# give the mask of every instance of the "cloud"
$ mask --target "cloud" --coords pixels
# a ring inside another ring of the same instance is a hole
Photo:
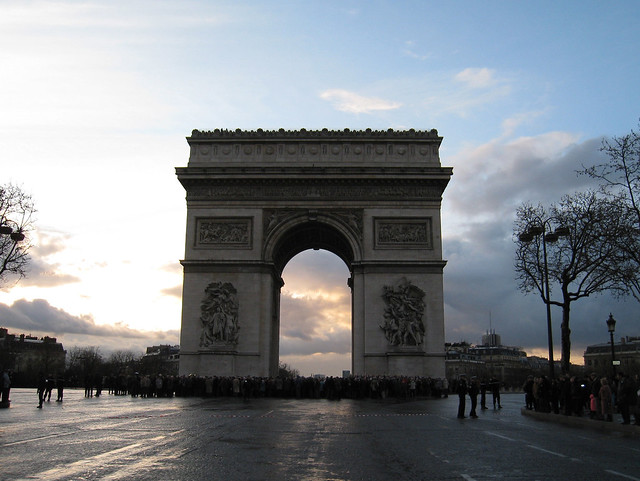
[[[468,68],[453,76],[456,81],[464,84],[471,89],[485,89],[494,86],[497,82],[495,75],[495,71],[487,68]]]
[[[350,291],[346,283],[349,273],[343,262],[327,251],[306,251],[293,258],[282,273],[285,284],[281,297],[280,352],[281,356],[300,356],[333,353],[347,354],[351,349],[351,323],[350,310],[351,302]]]
[[[402,54],[408,57],[414,58],[423,61],[429,59],[433,54],[420,54],[415,51],[414,47],[416,46],[416,42],[412,41],[407,41],[404,43],[404,47],[402,51]]]
[[[60,264],[56,262],[51,262],[49,259],[62,252],[66,249],[66,244],[68,240],[68,236],[60,235],[52,235],[42,231],[36,231],[35,236],[34,244],[28,251],[30,259],[26,271],[26,276],[20,280],[21,287],[37,287],[50,288],[80,282],[80,278],[74,275],[64,272]],[[12,285],[4,285],[1,290],[8,290]]]
[[[144,331],[133,329],[123,324],[119,323],[104,325],[95,323],[91,315],[75,316],[63,310],[50,305],[47,300],[37,299],[30,301],[22,299],[14,302],[11,306],[0,303],[0,325],[7,328],[12,328],[22,333],[32,333],[36,335],[55,335],[61,343],[73,342],[77,344],[90,345],[98,344],[105,347],[122,348],[126,346],[136,346],[141,349],[148,345],[155,343],[168,343],[175,344],[179,336],[178,331]]]
[[[394,110],[399,108],[403,105],[398,102],[390,101],[372,97],[365,97],[349,91],[341,89],[330,89],[321,93],[320,97],[325,100],[332,102],[334,106],[337,110],[352,113],[371,113],[374,111],[381,111]]]
[[[563,195],[594,187],[593,180],[576,174],[583,166],[601,160],[600,139],[588,139],[581,141],[577,135],[566,132],[548,132],[534,137],[502,138],[464,150],[450,159],[455,173],[443,196],[442,224],[444,257],[448,262],[444,272],[446,340],[452,342],[463,340],[479,344],[482,334],[491,326],[501,335],[503,344],[521,346],[528,352],[539,352],[547,346],[546,311],[539,297],[519,292],[515,278],[513,229],[516,207],[525,201],[546,205],[559,201]],[[572,338],[572,362],[581,363],[584,350],[587,345],[606,341],[606,327],[604,323],[610,310],[627,320],[626,327],[620,335],[636,335],[632,328],[633,319],[637,319],[637,304],[618,300],[606,294],[573,302],[571,314]],[[554,307],[552,313],[556,356],[559,356],[561,311]]]
[[[445,208],[454,210],[460,221],[466,223],[472,220],[476,222],[499,218],[498,214],[513,218],[516,206],[524,201],[541,202],[557,201],[565,194],[593,186],[593,181],[587,177],[576,175],[583,163],[589,163],[600,158],[599,139],[592,139],[579,143],[578,136],[564,132],[552,132],[533,137],[522,137],[507,142],[494,141],[467,149],[449,159],[454,168],[454,175],[446,195]]]
[[[176,286],[160,290],[162,294],[179,298],[182,298],[182,292],[183,288],[182,284]]]

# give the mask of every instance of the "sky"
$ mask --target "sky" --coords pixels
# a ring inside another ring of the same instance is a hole
[[[0,1],[0,184],[14,183],[31,195],[38,209],[28,278],[0,285],[0,324],[13,332],[55,336],[67,350],[75,346],[99,346],[104,355],[121,348],[142,352],[147,346],[179,343],[186,210],[185,193],[175,175],[175,167],[187,166],[189,151],[185,138],[195,129],[396,129],[437,130],[442,137],[441,163],[453,168],[453,177],[443,196],[442,221],[446,341],[478,343],[489,328],[501,335],[503,344],[521,347],[529,354],[547,355],[546,309],[539,296],[520,293],[515,280],[513,228],[516,206],[526,201],[548,205],[565,195],[594,186],[575,171],[601,159],[601,139],[624,134],[637,127],[640,114],[640,64],[638,60],[640,13],[635,0],[601,1],[308,1]],[[307,251],[294,258],[284,271],[280,359],[304,374],[338,374],[351,366],[351,324],[347,266],[329,251]],[[605,322],[611,311],[617,320],[616,337],[640,335],[639,303],[601,295],[572,304],[572,362],[581,363],[585,346],[609,341]],[[560,357],[560,311],[553,308],[555,356]]]

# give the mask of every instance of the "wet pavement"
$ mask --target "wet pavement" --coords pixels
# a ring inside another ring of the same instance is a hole
[[[35,390],[13,389],[11,409],[0,409],[0,479],[8,481],[28,479],[59,480],[362,480],[567,480],[640,480],[640,437],[542,422],[521,414],[523,394],[502,394],[502,409],[478,410],[479,419],[456,419],[457,398],[408,400],[350,400],[268,399],[196,398],[146,399],[106,394],[98,398],[84,398],[83,391],[66,390],[64,403],[47,402],[38,410]]]

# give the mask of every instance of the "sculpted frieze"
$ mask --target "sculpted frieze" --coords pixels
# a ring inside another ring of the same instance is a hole
[[[284,198],[295,200],[337,200],[341,199],[352,200],[395,200],[399,198],[405,200],[429,200],[440,201],[444,186],[435,185],[399,185],[395,186],[334,184],[328,185],[301,184],[297,185],[255,185],[239,184],[231,185],[227,184],[213,187],[205,186],[194,186],[189,188],[187,196],[188,200],[226,200],[230,199],[243,200],[278,200]]]
[[[221,344],[237,344],[239,331],[238,320],[238,309],[239,305],[237,297],[237,289],[230,283],[216,282],[212,282],[205,288],[205,295],[201,305],[201,314],[200,318],[202,329],[200,340],[200,348],[210,348]]]
[[[429,249],[433,248],[432,233],[432,219],[428,217],[424,218],[398,218],[388,219],[378,218],[374,219],[375,243],[375,248],[424,248]]]
[[[196,245],[204,247],[210,246],[249,247],[251,244],[251,236],[252,218],[198,218],[196,224],[197,232]]]
[[[425,332],[423,318],[425,307],[424,298],[426,293],[403,277],[397,285],[384,285],[382,296],[385,302],[384,321],[380,327],[390,345],[395,346],[417,346],[423,343]]]

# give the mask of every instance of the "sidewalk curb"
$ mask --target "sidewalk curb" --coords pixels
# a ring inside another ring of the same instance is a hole
[[[551,422],[565,425],[573,427],[587,428],[607,432],[618,432],[623,434],[640,436],[640,426],[634,425],[621,425],[618,421],[610,422],[593,420],[588,417],[568,416],[560,414],[538,412],[521,407],[521,414],[545,422]]]

